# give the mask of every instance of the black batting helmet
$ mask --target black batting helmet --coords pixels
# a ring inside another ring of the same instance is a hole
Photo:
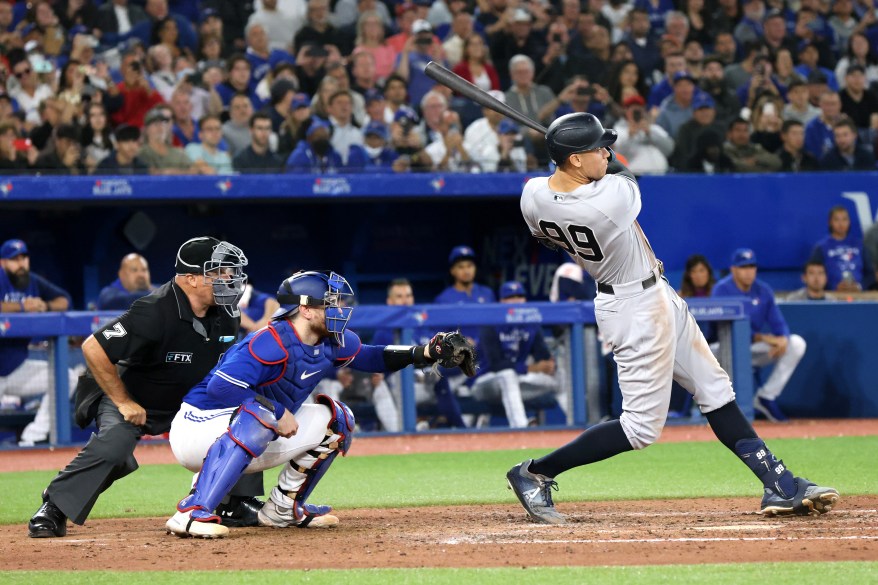
[[[617,138],[617,132],[612,129],[604,129],[599,119],[591,113],[571,113],[560,117],[551,124],[546,133],[546,142],[549,155],[556,165],[561,165],[572,154],[607,147],[613,144]]]

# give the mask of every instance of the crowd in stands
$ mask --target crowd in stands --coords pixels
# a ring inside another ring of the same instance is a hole
[[[591,112],[619,132],[618,151],[636,174],[849,170],[875,170],[878,141],[878,25],[874,0],[367,0],[37,0],[31,2],[0,0],[0,174],[211,174],[267,172],[299,172],[526,171],[550,164],[543,137],[438,86],[422,71],[430,59],[439,62],[544,125],[567,112]]]

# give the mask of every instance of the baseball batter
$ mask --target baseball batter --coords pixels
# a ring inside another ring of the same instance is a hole
[[[599,461],[629,450],[646,448],[658,439],[668,414],[672,381],[676,380],[692,395],[719,440],[731,449],[765,485],[760,512],[769,515],[781,514],[816,515],[829,511],[840,496],[835,489],[818,486],[803,478],[796,477],[767,448],[738,407],[729,377],[718,363],[685,303],[663,277],[662,263],[657,258],[637,220],[642,204],[638,185],[632,174],[616,161],[610,146],[616,140],[615,130],[605,130],[595,116],[584,112],[561,116],[547,129],[547,148],[558,169],[552,176],[532,179],[525,185],[520,203],[523,216],[536,239],[563,250],[595,279],[599,291],[594,303],[597,323],[604,340],[613,346],[623,400],[623,413],[619,419],[593,426],[569,444],[537,460],[527,460],[506,473],[509,484],[532,519],[543,523],[563,524],[566,518],[555,510],[551,495],[555,477],[568,469]]]

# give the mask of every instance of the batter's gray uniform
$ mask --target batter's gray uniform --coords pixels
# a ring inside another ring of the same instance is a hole
[[[623,396],[623,412],[619,421],[633,448],[642,449],[658,440],[667,416],[673,379],[691,393],[703,413],[711,412],[732,401],[734,394],[729,377],[718,363],[685,303],[662,276],[663,270],[636,218],[641,210],[641,194],[636,182],[622,175],[608,174],[599,181],[594,181],[568,193],[555,193],[548,185],[549,177],[533,178],[525,186],[520,203],[523,216],[534,236],[562,248],[599,283],[595,306],[597,324],[604,340],[612,346],[618,368],[619,385]]]

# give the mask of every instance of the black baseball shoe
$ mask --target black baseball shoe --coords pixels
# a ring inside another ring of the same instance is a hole
[[[216,515],[220,517],[222,525],[229,527],[254,527],[259,526],[257,515],[264,505],[264,502],[255,497],[248,497],[230,496],[229,502],[225,504],[220,504],[216,509]]]
[[[508,485],[514,492],[532,520],[542,523],[551,524],[566,524],[566,517],[555,510],[551,494],[551,489],[558,490],[557,483],[551,478],[528,471],[528,467],[533,460],[527,460],[515,466],[506,473]]]
[[[30,538],[44,538],[61,537],[65,536],[67,532],[66,527],[67,518],[61,510],[50,501],[46,492],[44,491],[42,496],[43,504],[30,520],[28,525]]]
[[[789,496],[766,487],[762,502],[760,512],[767,516],[797,515],[802,516],[819,516],[831,511],[832,507],[840,498],[838,491],[833,488],[819,486],[801,477],[796,477],[796,493]]]

